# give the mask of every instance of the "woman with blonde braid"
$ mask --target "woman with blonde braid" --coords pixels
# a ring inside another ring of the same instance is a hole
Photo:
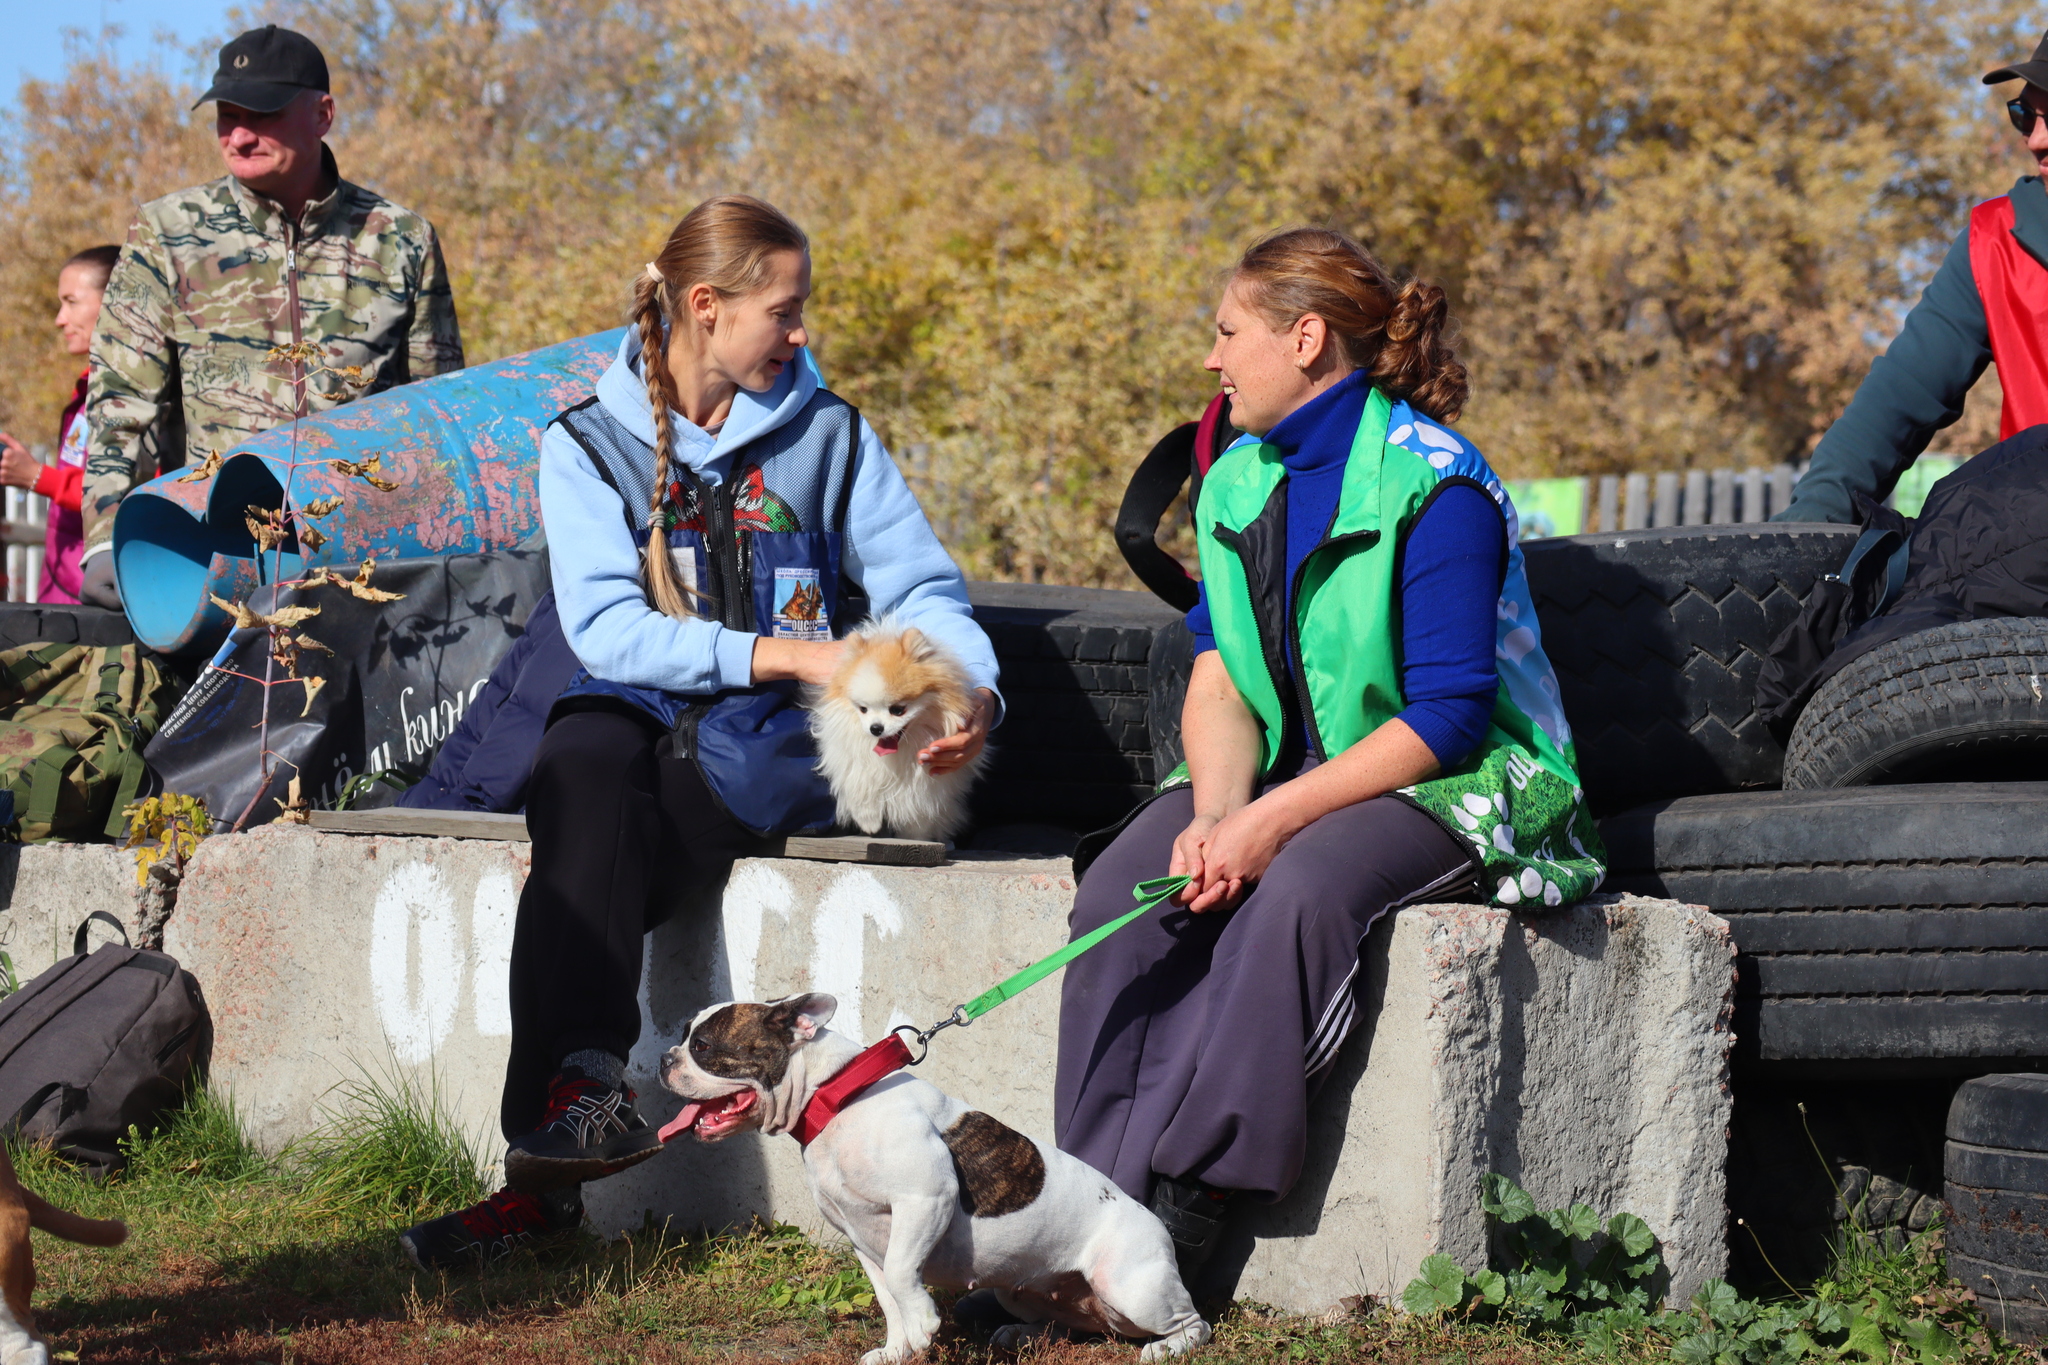
[[[423,1268],[485,1263],[581,1221],[581,1183],[624,1170],[661,1150],[623,1078],[640,1029],[641,938],[692,893],[717,884],[759,836],[830,825],[833,805],[813,767],[795,689],[828,679],[861,595],[955,651],[979,687],[976,715],[918,756],[935,771],[950,771],[978,753],[997,716],[995,654],[971,615],[964,583],[880,441],[851,406],[824,388],[805,348],[811,266],[805,234],[768,203],[726,195],[692,209],[634,283],[633,324],[592,398],[556,418],[542,441],[539,488],[563,633],[586,670],[554,706],[528,790],[533,866],[518,908],[511,967],[512,1047],[502,1105],[507,1187],[475,1207],[409,1229],[400,1242]]]

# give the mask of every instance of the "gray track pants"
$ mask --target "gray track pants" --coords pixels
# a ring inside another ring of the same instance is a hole
[[[1383,797],[1332,812],[1298,835],[1283,849],[1257,887],[1234,912],[1195,915],[1171,904],[1152,911],[1067,966],[1063,986],[1055,1117],[1057,1142],[1143,1202],[1155,1172],[1278,1199],[1293,1186],[1304,1161],[1308,1096],[1357,1018],[1354,993],[1362,941],[1375,920],[1389,907],[1461,893],[1474,881],[1469,851],[1434,819],[1395,797]],[[1132,909],[1134,883],[1166,874],[1173,841],[1192,819],[1193,792],[1183,789],[1158,798],[1098,857],[1078,890],[1069,930],[1077,937]]]

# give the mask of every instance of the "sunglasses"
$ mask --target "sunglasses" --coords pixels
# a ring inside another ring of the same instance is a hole
[[[2041,115],[2038,111],[2022,99],[2007,101],[2005,108],[2011,123],[2018,132],[2024,136],[2030,135],[2037,120]]]

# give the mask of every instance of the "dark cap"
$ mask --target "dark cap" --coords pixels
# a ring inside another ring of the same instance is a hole
[[[2048,34],[2044,36],[2030,60],[1993,71],[1983,77],[1983,84],[1992,85],[2016,79],[2025,81],[2034,86],[2048,90]]]
[[[329,73],[323,54],[313,42],[301,34],[272,24],[240,34],[219,51],[219,64],[212,83],[193,107],[213,100],[233,104],[258,113],[278,112],[305,90],[329,91]]]

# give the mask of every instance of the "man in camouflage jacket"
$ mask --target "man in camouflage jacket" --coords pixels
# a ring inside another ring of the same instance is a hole
[[[452,296],[436,233],[426,219],[340,177],[323,139],[334,118],[324,59],[309,39],[268,25],[240,36],[222,49],[216,81],[200,101],[218,101],[218,129],[229,176],[143,204],[108,284],[92,351],[87,403],[90,445],[83,493],[88,590],[98,581],[103,602],[112,584],[107,549],[116,507],[132,488],[163,471],[233,453],[238,443],[275,426],[396,385],[461,368],[462,352]],[[302,364],[272,352],[302,344],[312,349]]]

